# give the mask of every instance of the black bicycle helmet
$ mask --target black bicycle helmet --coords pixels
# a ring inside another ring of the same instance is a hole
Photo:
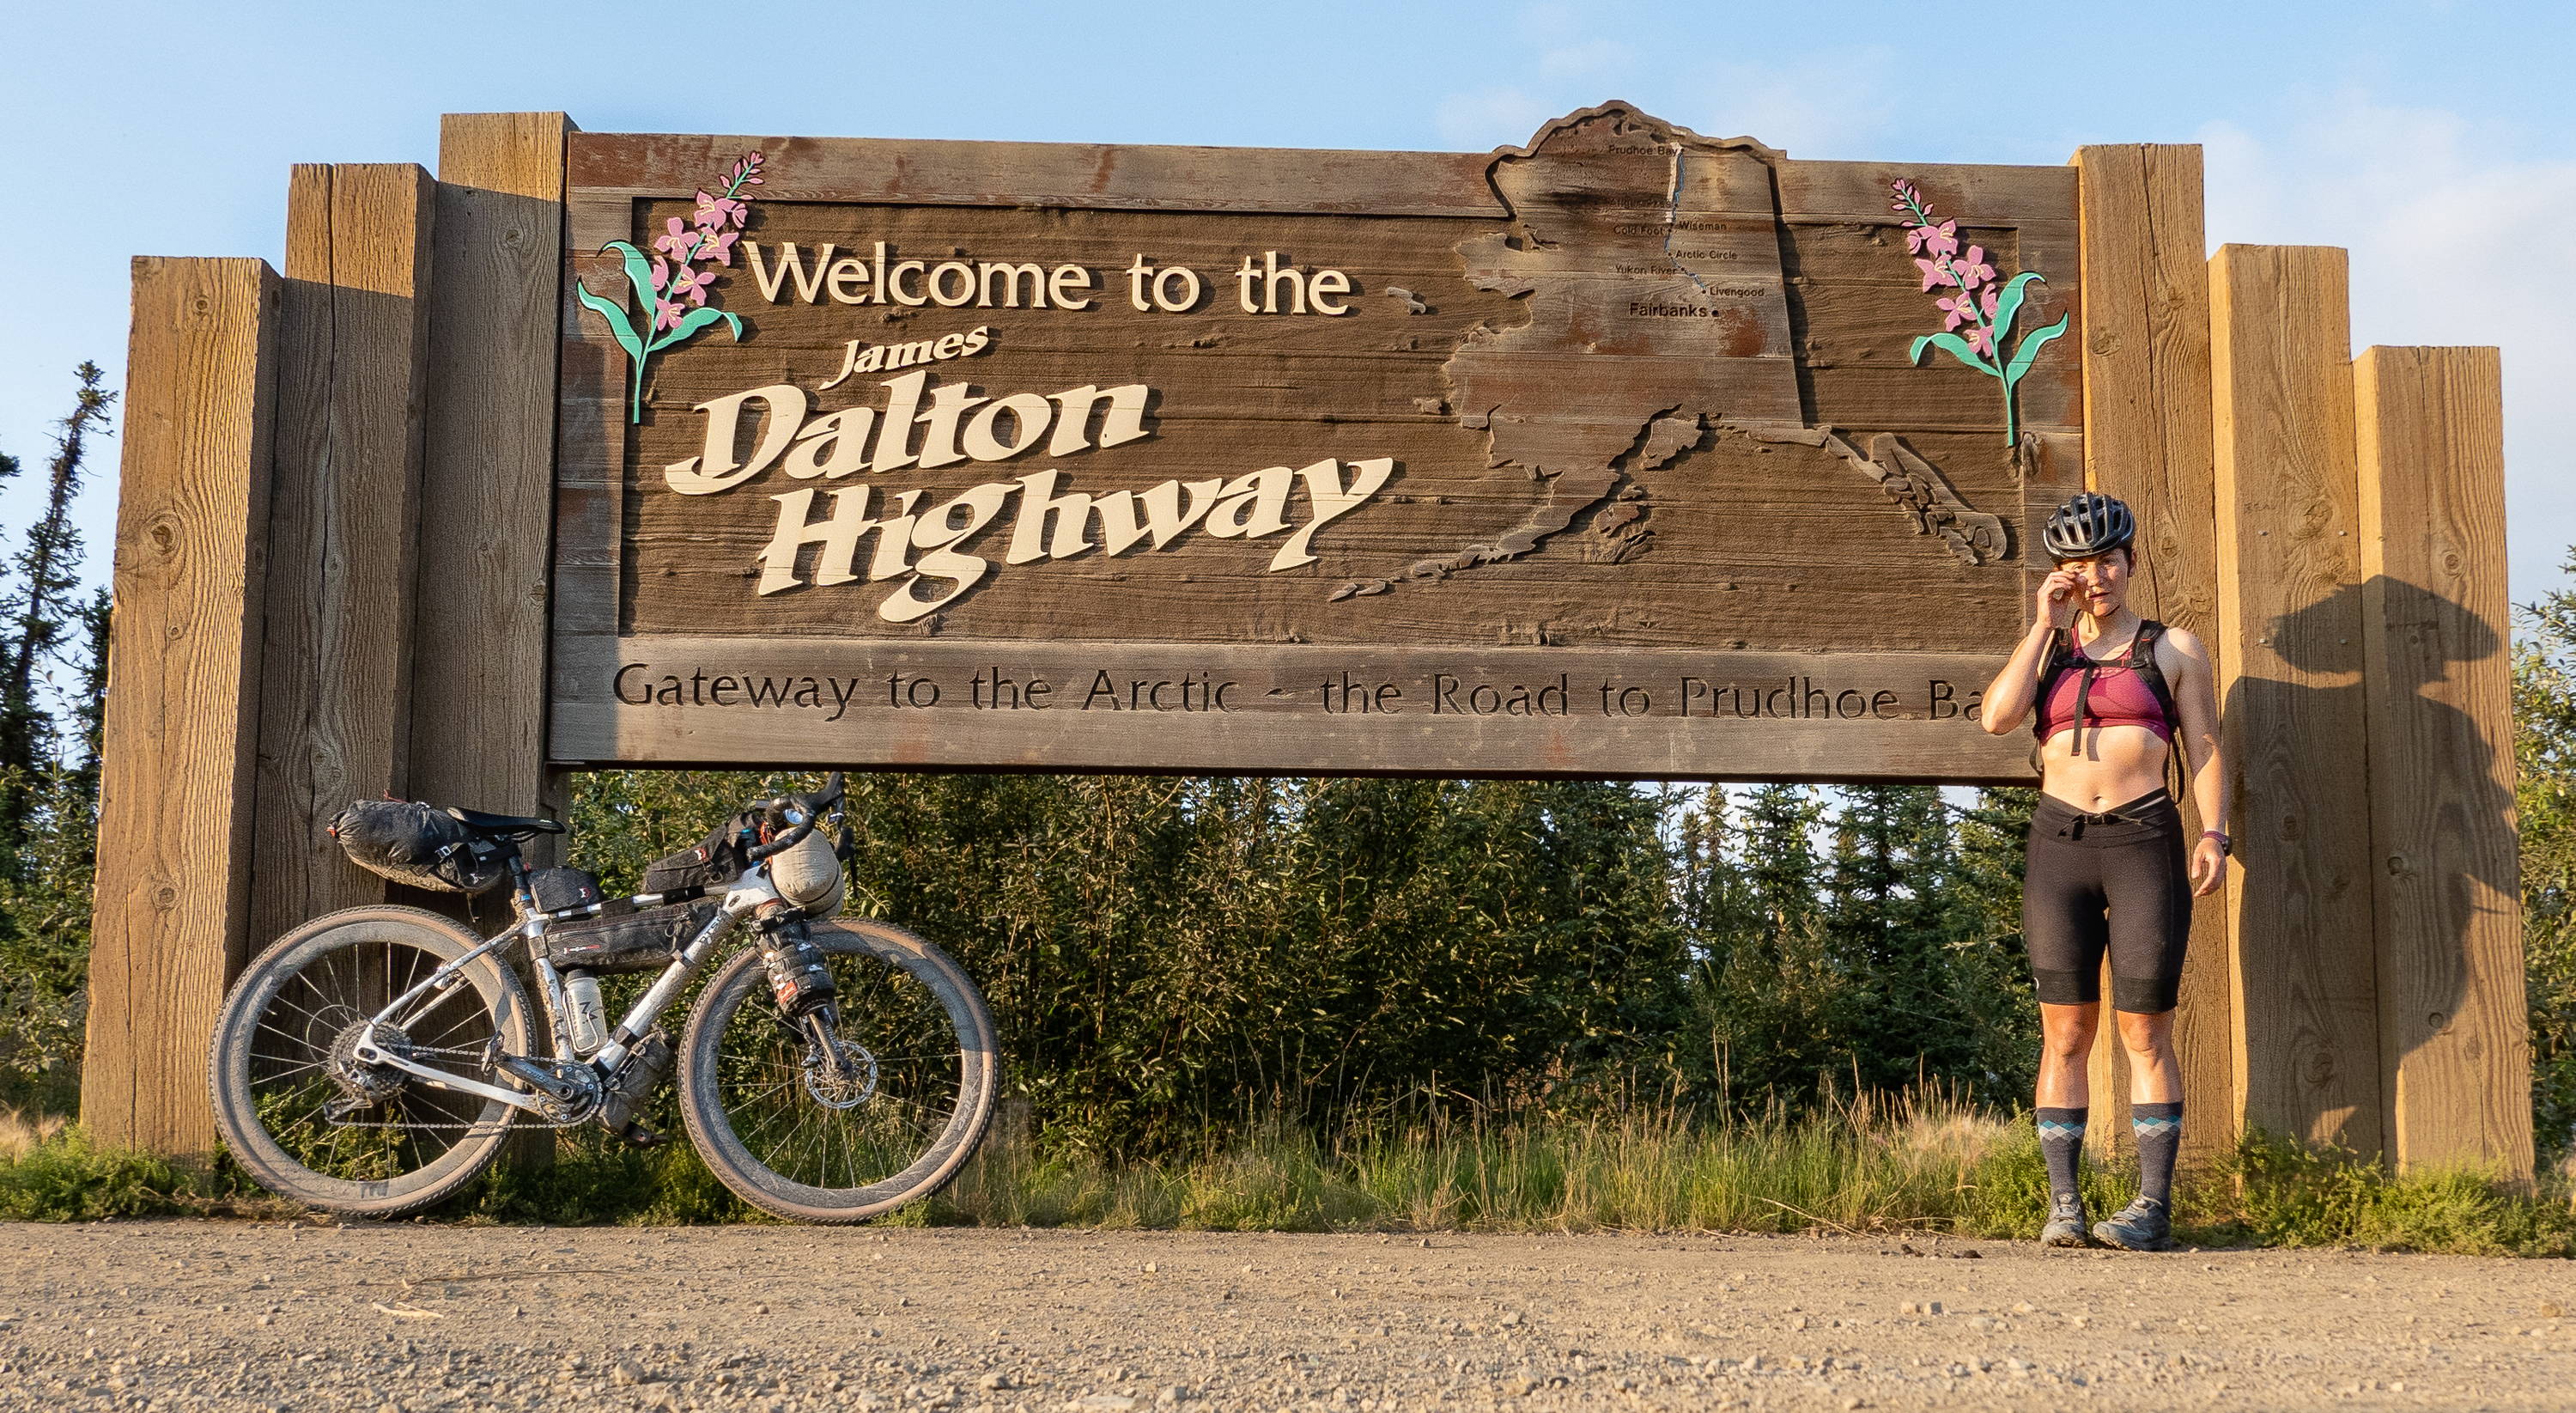
[[[2137,527],[2131,508],[2117,498],[2086,491],[2070,498],[2048,516],[2044,535],[2046,547],[2055,560],[2090,558],[2133,545]]]

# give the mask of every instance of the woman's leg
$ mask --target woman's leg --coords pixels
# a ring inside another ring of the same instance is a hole
[[[2173,1019],[2188,937],[2191,905],[2179,815],[2169,807],[2158,812],[2156,836],[2108,853],[2103,874],[2109,899],[2109,943],[2117,1030],[2131,1068],[2132,1121],[2141,1167],[2141,1203],[2096,1228],[2096,1235],[2133,1249],[2169,1249],[2171,1189],[2182,1123],[2182,1078],[2173,1045]]]
[[[2043,1108],[2084,1109],[2089,1106],[2089,1060],[2098,1035],[2099,1001],[2076,1004],[2041,1004],[2042,1046],[2038,1073],[2036,1103]],[[2124,1025],[2131,1017],[2124,1015],[2120,1017]]]
[[[2118,1033],[2130,1067],[2130,1098],[2134,1104],[2165,1105],[2179,1103],[2182,1097],[2182,1080],[2172,1038],[2175,1012],[2169,1010],[2158,1014],[2115,1012]]]
[[[2025,942],[2041,1012],[2042,1046],[2038,1069],[2035,1119],[2051,1187],[2051,1215],[2041,1234],[2044,1245],[2081,1246],[2088,1244],[2079,1183],[2082,1148],[2089,1116],[2088,1060],[2099,1028],[2101,963],[2109,940],[2096,852],[2076,842],[2060,817],[2065,809],[2043,799],[2028,835],[2023,900]]]
[[[2043,1243],[2056,1246],[2086,1245],[2086,1222],[2080,1191],[2081,1160],[2089,1114],[2089,1058],[2098,1031],[2099,1001],[2087,1004],[2041,1004],[2042,1038],[2035,1120],[2051,1190],[2051,1213],[2042,1235]]]
[[[2141,1197],[2170,1208],[2172,1178],[2178,1153],[2182,1113],[2182,1080],[2172,1043],[2173,1011],[2154,1014],[2117,1012],[2117,1028],[2130,1064],[2133,1132],[2139,1152],[2141,1175]]]

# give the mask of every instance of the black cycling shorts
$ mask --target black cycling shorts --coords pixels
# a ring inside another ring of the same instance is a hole
[[[2168,791],[2162,789],[2104,813],[2089,813],[2042,794],[2029,830],[2024,890],[2024,930],[2038,998],[2044,1004],[2088,1004],[2100,1001],[2100,971],[2106,949],[2111,959],[2114,1008],[2127,1013],[2158,1014],[2175,1009],[2188,938],[2192,900],[2181,816]]]

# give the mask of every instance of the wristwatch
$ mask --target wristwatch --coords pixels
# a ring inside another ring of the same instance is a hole
[[[2216,839],[2220,845],[2222,856],[2232,856],[2232,839],[2226,832],[2213,829],[2204,831],[2201,837],[2207,839]]]

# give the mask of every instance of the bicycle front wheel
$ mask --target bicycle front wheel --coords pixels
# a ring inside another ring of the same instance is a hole
[[[367,1021],[438,969],[481,944],[444,917],[414,908],[371,905],[330,914],[288,933],[247,967],[220,1012],[211,1042],[209,1081],[217,1125],[235,1158],[269,1191],[319,1209],[383,1219],[435,1204],[479,1173],[498,1154],[516,1110],[496,1100],[445,1089],[389,1065],[361,1063],[353,1052]],[[381,1047],[430,1068],[476,1077],[494,1053],[526,1054],[529,1042],[528,1004],[518,981],[494,955],[486,954],[458,971],[461,983],[420,998],[376,1031]]]
[[[775,1007],[758,950],[742,950],[710,982],[686,1029],[680,1064],[681,1105],[692,1140],[717,1177],[747,1202],[778,1217],[821,1223],[857,1222],[929,1195],[948,1182],[980,1143],[991,1116],[997,1071],[993,1028],[982,998],[962,969],[939,948],[901,929],[874,921],[832,921],[807,924],[836,985],[843,1064],[837,1078],[822,1065],[816,1044]]]

